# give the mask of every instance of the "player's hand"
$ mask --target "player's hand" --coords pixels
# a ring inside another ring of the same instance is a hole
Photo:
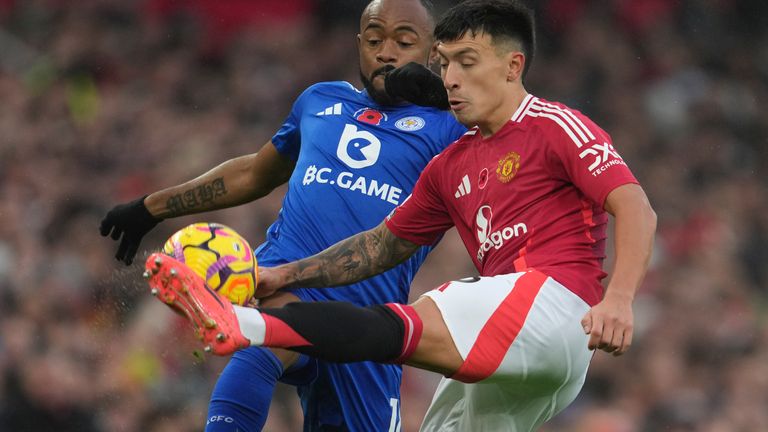
[[[590,335],[587,347],[591,350],[599,349],[617,356],[626,352],[632,344],[633,324],[632,299],[607,294],[601,302],[590,309],[581,321],[582,326],[586,334]]]
[[[258,299],[270,296],[280,289],[283,285],[281,277],[275,268],[258,266],[258,283],[253,297]]]
[[[144,203],[145,196],[128,203],[118,205],[109,211],[101,222],[100,229],[101,236],[109,236],[114,240],[120,240],[115,259],[122,261],[127,265],[131,264],[144,235],[156,226],[162,220],[153,216],[147,209]]]
[[[385,77],[385,87],[386,91],[391,97],[403,99],[417,105],[437,108],[443,110],[448,110],[450,106],[446,90],[443,84],[442,78],[423,65],[413,62],[411,62],[405,65],[388,72]]]

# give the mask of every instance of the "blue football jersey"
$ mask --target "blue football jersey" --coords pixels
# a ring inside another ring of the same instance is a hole
[[[359,91],[347,82],[331,82],[312,85],[299,96],[284,124],[271,140],[278,151],[294,159],[296,163],[278,218],[268,229],[266,242],[256,250],[260,264],[269,266],[310,256],[345,238],[376,226],[399,204],[408,197],[421,171],[432,158],[464,133],[465,128],[458,123],[449,112],[412,105],[385,107],[376,104],[365,91]],[[340,300],[365,305],[393,302],[407,302],[410,283],[428,251],[424,248],[405,263],[381,275],[348,287],[302,290],[300,297],[314,300]]]
[[[268,229],[266,241],[256,251],[259,265],[272,266],[310,256],[341,240],[378,225],[399,204],[408,197],[422,170],[431,159],[466,131],[449,112],[413,105],[379,106],[366,93],[345,82],[326,82],[311,86],[299,96],[285,122],[272,139],[277,151],[297,161],[278,218]],[[324,430],[319,425],[344,425],[340,430],[362,431],[399,429],[399,388],[401,376],[401,366],[366,362],[343,365],[319,362],[319,376],[311,386],[298,386],[305,415],[305,431]],[[306,301],[334,300],[351,302],[361,306],[393,302],[406,303],[411,282],[430,248],[424,247],[407,261],[385,273],[351,286],[319,289],[295,289],[291,291]]]

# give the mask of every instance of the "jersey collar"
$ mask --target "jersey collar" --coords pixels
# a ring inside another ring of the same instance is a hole
[[[511,118],[510,121],[514,123],[520,123],[526,115],[528,110],[532,103],[539,99],[531,94],[527,94]]]

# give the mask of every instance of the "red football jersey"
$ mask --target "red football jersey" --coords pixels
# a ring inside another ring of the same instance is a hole
[[[472,129],[431,161],[421,175],[410,197],[391,214],[386,223],[395,236],[420,244],[431,244],[451,226],[455,225],[481,276],[493,276],[535,268],[555,279],[591,305],[597,304],[604,296],[601,281],[606,275],[602,269],[608,216],[603,207],[607,195],[619,185],[638,182],[613,146],[609,135],[582,114],[563,105],[528,95],[509,122],[491,137],[483,138],[477,128]]]

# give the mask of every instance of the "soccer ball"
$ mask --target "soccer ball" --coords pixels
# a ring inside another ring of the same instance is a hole
[[[230,227],[216,223],[205,222],[190,225],[174,233],[166,242],[163,247],[163,252],[188,266],[204,280],[208,287],[227,298],[233,303],[244,306],[253,296],[258,280],[257,263],[251,247],[246,240]]]

